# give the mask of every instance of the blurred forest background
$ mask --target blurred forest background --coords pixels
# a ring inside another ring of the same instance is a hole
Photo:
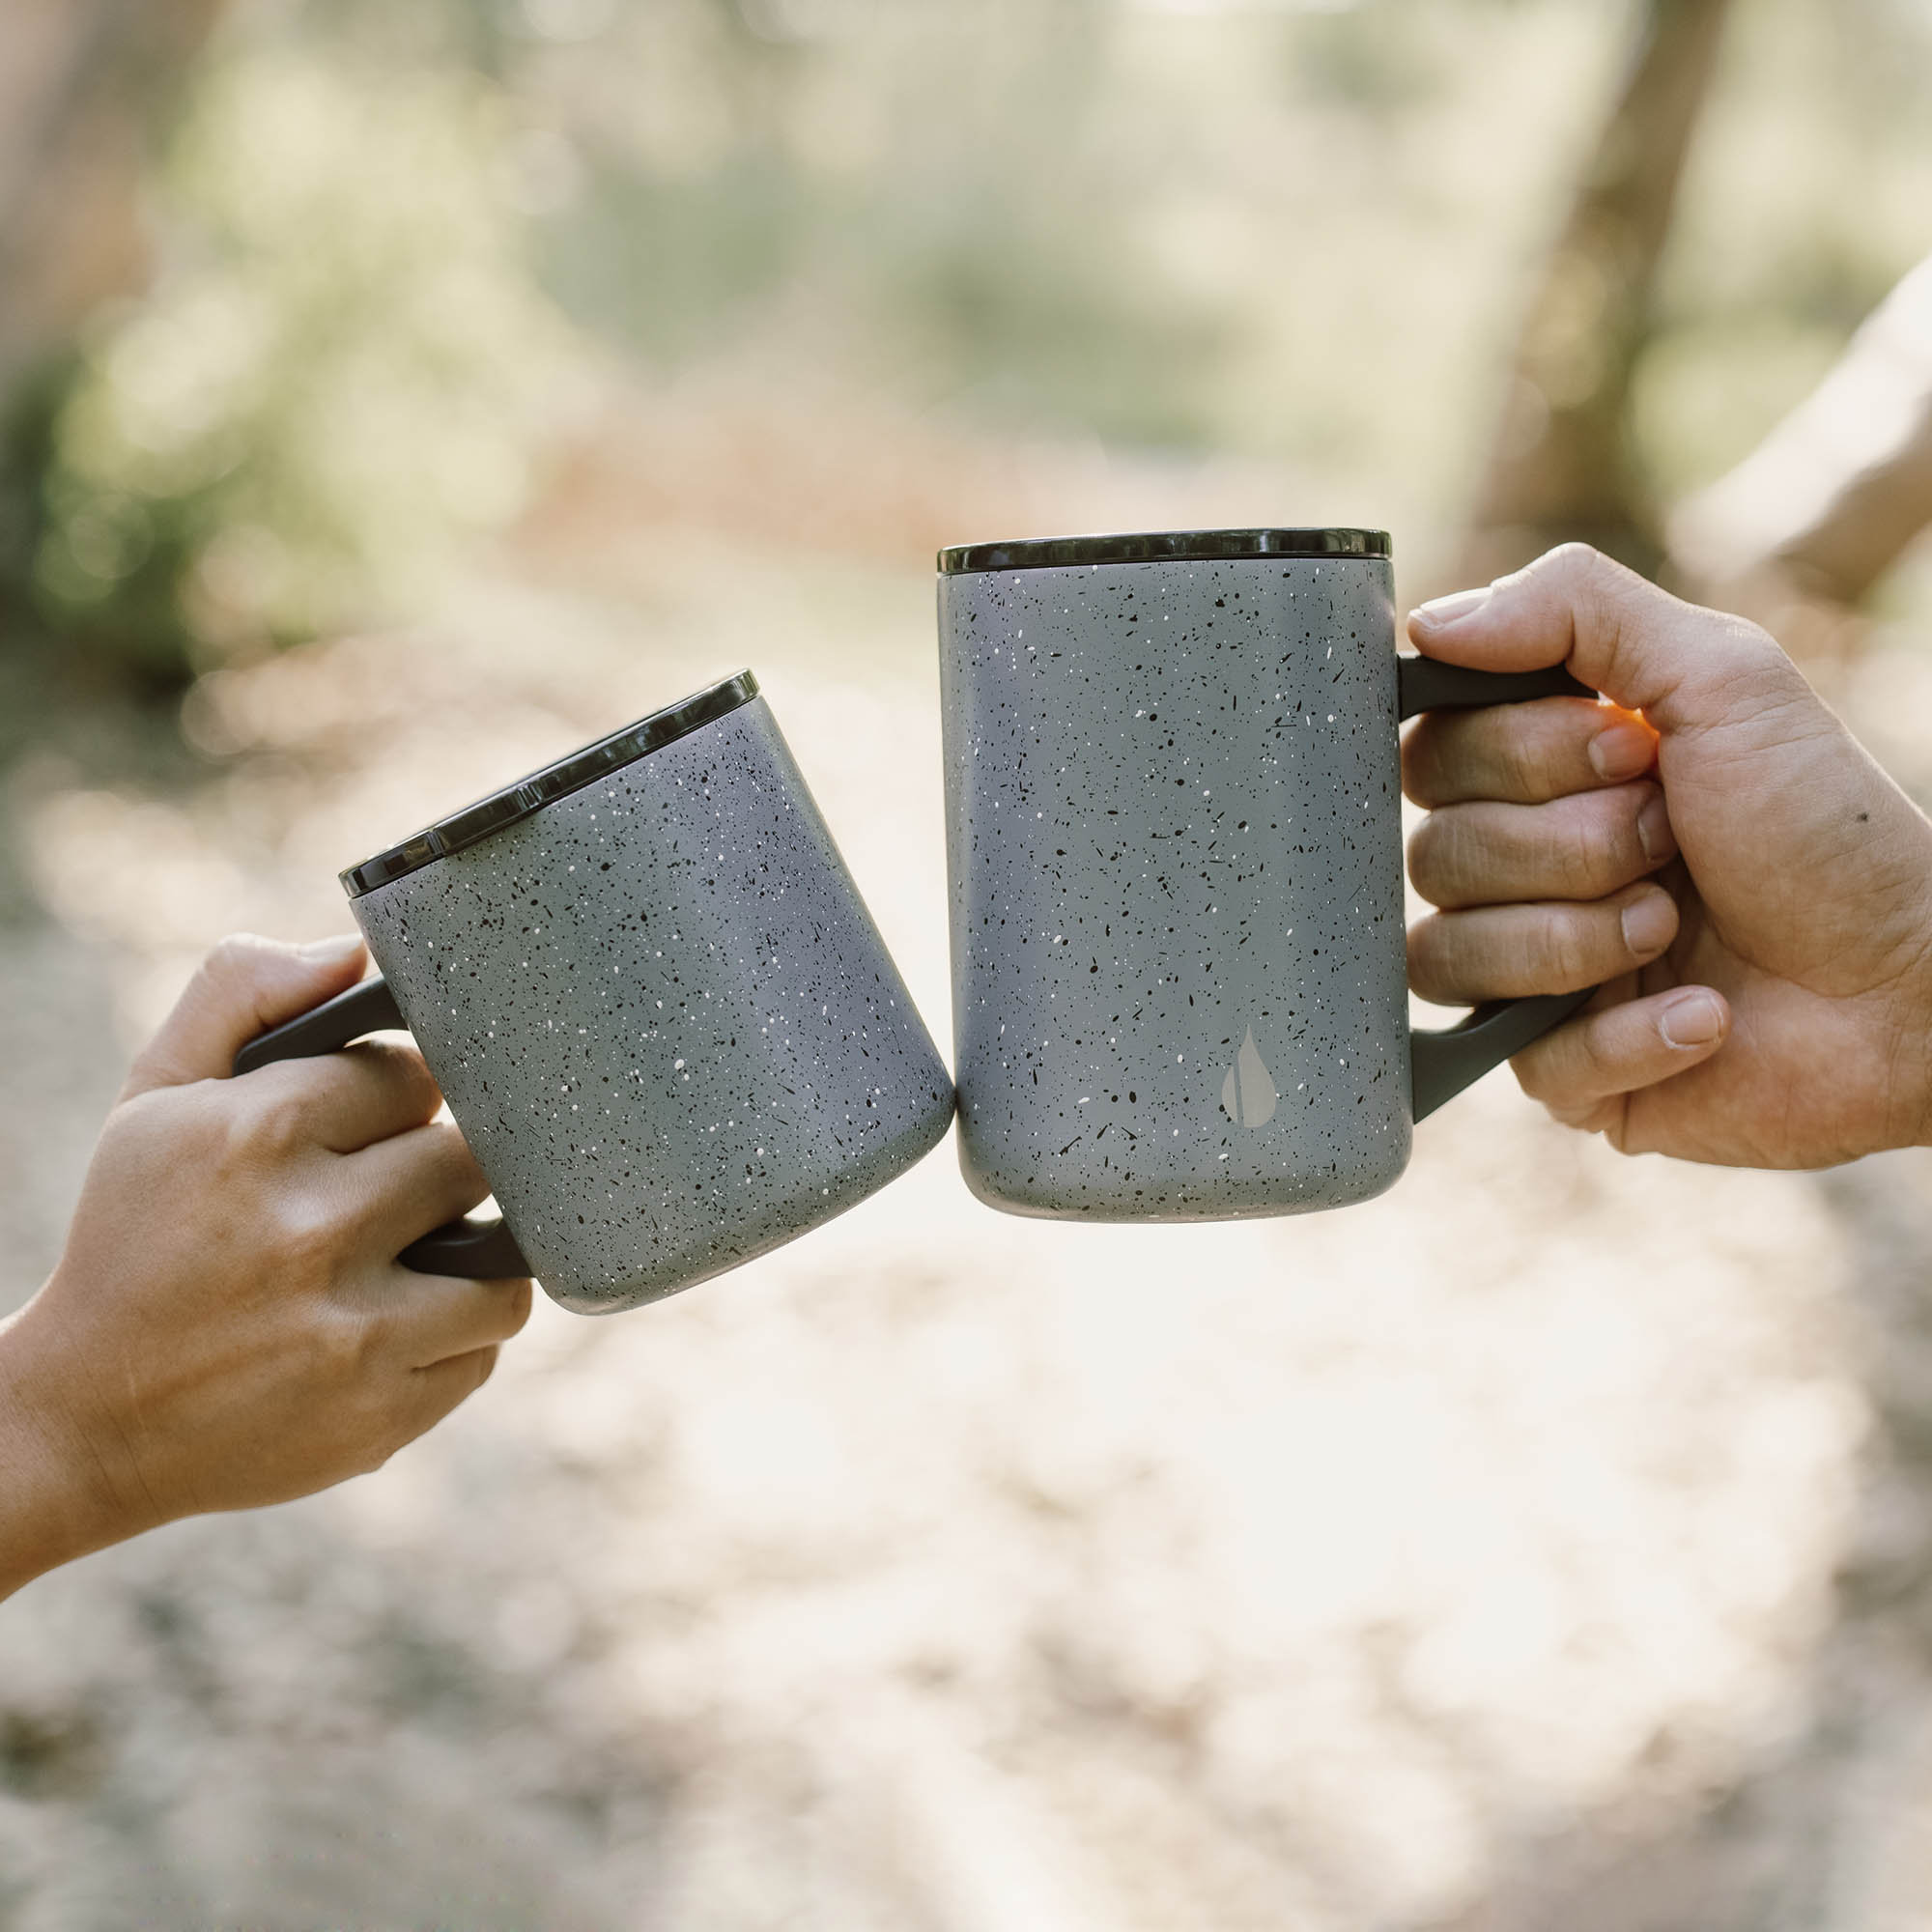
[[[1932,246],[1932,7],[1889,0],[0,0],[0,1312],[44,1276],[124,1053],[229,926],[304,937],[348,923],[332,874],[443,808],[745,662],[755,667],[937,1037],[948,1037],[930,552],[944,542],[1088,528],[1336,522],[1390,527],[1410,600],[1504,569],[1573,534],[1770,620],[1908,787],[1932,791],[1932,563],[1909,540],[1931,510],[1932,300],[1889,294]],[[1425,1131],[1403,1189],[1347,1216],[1187,1232],[1023,1227],[968,1202],[945,1154],[816,1237],[649,1315],[587,1325],[544,1308],[483,1399],[381,1475],[287,1511],[183,1525],[54,1577],[0,1610],[0,1927],[1066,1928],[1907,1928],[1932,1919],[1932,1171],[1904,1154],[1820,1180],[1631,1164],[1556,1132],[1494,1080]],[[1843,497],[1777,491],[1778,425],[1821,392]],[[1817,389],[1851,345],[1865,421]]]

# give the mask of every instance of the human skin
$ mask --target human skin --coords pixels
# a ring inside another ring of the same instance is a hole
[[[1409,615],[1409,637],[1424,654],[1457,664],[1514,670],[1563,663],[1609,702],[1562,698],[1421,719],[1404,743],[1404,789],[1430,812],[1409,841],[1410,878],[1435,908],[1409,932],[1410,982],[1424,998],[1448,1004],[1602,985],[1584,1012],[1514,1059],[1520,1085],[1563,1122],[1606,1136],[1618,1149],[1730,1165],[1810,1169],[1926,1139],[1932,1126],[1932,824],[1872,760],[1768,635],[1743,620],[1684,603],[1582,546],[1568,546],[1487,588],[1435,601]]]
[[[234,1054],[245,1040],[355,983],[363,948],[353,937],[297,949],[238,937],[211,954],[133,1069],[99,1136],[60,1263],[42,1290],[0,1331],[0,1598],[58,1564],[183,1516],[279,1503],[373,1469],[474,1392],[530,1310],[530,1282],[448,1280],[411,1272],[394,1260],[408,1242],[476,1205],[488,1186],[455,1126],[434,1120],[440,1094],[413,1048],[373,1043],[229,1078]]]

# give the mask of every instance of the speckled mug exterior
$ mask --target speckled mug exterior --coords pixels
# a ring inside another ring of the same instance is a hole
[[[1358,1202],[1388,1188],[1407,1164],[1411,1135],[1392,572],[1387,558],[1293,556],[992,569],[941,577],[940,614],[960,1159],[980,1198],[1009,1211],[1061,1218],[1190,1220],[1304,1211]]]
[[[605,1313],[654,1300],[753,1258],[843,1210],[903,1172],[945,1136],[954,1103],[950,1078],[763,699],[759,696],[486,838],[366,893],[353,902],[369,946],[533,1270],[554,1298],[582,1313]]]

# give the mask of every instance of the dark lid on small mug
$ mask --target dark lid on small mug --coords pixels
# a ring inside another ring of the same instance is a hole
[[[437,821],[406,840],[339,874],[346,893],[353,899],[450,854],[475,844],[556,800],[577,791],[739,708],[757,695],[756,679],[748,668],[641,719]]]
[[[938,555],[938,571],[945,576],[1028,569],[1176,560],[1229,560],[1283,558],[1389,558],[1391,542],[1386,531],[1351,528],[1242,528],[1088,535],[973,544],[943,549]]]

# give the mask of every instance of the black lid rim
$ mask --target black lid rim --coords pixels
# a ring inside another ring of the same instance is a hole
[[[950,547],[938,553],[937,568],[945,576],[1015,570],[1172,560],[1200,561],[1283,558],[1386,559],[1393,554],[1387,531],[1342,527],[1256,527],[1085,535],[982,543]]]
[[[339,874],[347,896],[354,899],[451,854],[474,845],[554,802],[574,793],[742,707],[759,694],[755,676],[747,668],[659,710],[435,822],[408,839]]]

